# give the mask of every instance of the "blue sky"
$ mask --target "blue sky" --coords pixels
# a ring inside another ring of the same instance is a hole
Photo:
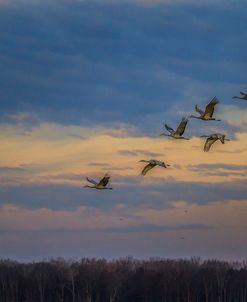
[[[10,256],[19,259],[33,259],[55,256],[73,257],[90,256],[118,257],[128,254],[138,257],[158,256],[171,257],[193,256],[194,252],[205,257],[215,257],[232,259],[243,258],[247,242],[243,235],[247,227],[243,214],[247,209],[246,172],[247,104],[243,101],[232,100],[232,96],[246,90],[247,45],[246,4],[242,1],[167,1],[163,0],[151,1],[81,1],[15,1],[0,1],[0,136],[2,141],[0,167],[0,229],[1,257]],[[203,108],[214,94],[221,100],[215,114],[224,121],[206,123],[190,120],[187,134],[193,139],[189,142],[175,142],[159,137],[165,122],[175,128],[182,116],[193,113],[195,103]],[[100,178],[105,171],[112,175],[113,192],[96,192],[81,190],[86,176]],[[203,141],[195,136],[217,131],[225,133],[233,140],[223,146],[218,145],[209,155],[202,152]],[[171,170],[163,172],[158,169],[144,179],[139,174],[142,167],[138,159],[162,158],[171,163]],[[205,236],[206,247],[200,248],[200,236]],[[188,238],[187,244],[179,242],[180,235]],[[157,243],[162,240],[170,242],[167,246]],[[180,216],[187,207],[191,213]],[[49,249],[49,241],[57,243]],[[36,249],[36,235],[40,240]],[[88,246],[90,238],[95,242]],[[225,241],[220,247],[220,238]]]

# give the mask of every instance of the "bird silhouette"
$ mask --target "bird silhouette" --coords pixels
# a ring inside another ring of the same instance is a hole
[[[142,175],[146,175],[147,172],[156,166],[159,166],[165,168],[169,167],[171,165],[165,164],[166,163],[158,160],[151,159],[153,160],[141,160],[138,162],[144,162],[148,163],[143,169],[141,173]]]
[[[84,185],[86,186],[83,186],[87,188],[100,189],[98,190],[107,189],[114,189],[110,187],[106,187],[110,179],[110,176],[107,174],[105,174],[103,178],[98,182],[95,181],[86,177],[87,181],[93,184],[93,186]]]
[[[219,101],[215,95],[210,101],[207,106],[206,106],[204,111],[199,108],[198,107],[196,104],[195,109],[200,115],[198,116],[190,115],[189,117],[203,120],[207,121],[211,120],[219,121],[221,120],[213,118],[214,111],[215,107],[219,102]]]
[[[173,138],[176,139],[182,139],[189,140],[189,138],[183,137],[184,132],[186,128],[188,121],[189,120],[185,117],[183,117],[179,125],[176,130],[176,131],[172,128],[166,124],[164,125],[166,129],[170,134],[164,133],[159,134],[161,135],[168,136]]]
[[[235,99],[239,99],[246,100],[247,102],[247,93],[241,92],[240,91],[241,96],[234,96],[231,98]]]
[[[208,152],[213,144],[218,140],[220,140],[223,145],[225,142],[226,141],[230,141],[230,139],[226,138],[226,135],[218,133],[213,133],[215,134],[207,135],[203,135],[200,137],[206,137],[207,139],[204,145],[204,151],[207,152]]]

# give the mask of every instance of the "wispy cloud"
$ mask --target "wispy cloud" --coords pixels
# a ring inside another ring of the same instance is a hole
[[[87,164],[90,166],[95,166],[98,167],[96,166],[103,167],[108,167],[111,165],[108,163],[100,163],[95,162]]]
[[[4,116],[3,117],[3,121],[7,122],[5,123],[18,124],[22,124],[27,123],[25,124],[33,125],[37,124],[39,120],[37,116],[37,115],[29,113],[30,112],[19,112],[21,113],[7,114]]]
[[[237,105],[224,105],[222,109],[222,115],[229,125],[236,126],[244,130],[246,129],[247,125],[247,109],[238,107]]]
[[[101,230],[103,231],[117,233],[121,233],[138,232],[138,233],[142,232],[146,233],[153,232],[175,231],[182,230],[198,230],[213,229],[214,227],[209,225],[197,224],[177,225],[150,225],[146,225],[132,226],[112,228],[108,228]]]
[[[118,153],[119,155],[126,156],[137,156],[141,155],[153,157],[161,156],[162,154],[163,153],[158,153],[150,151],[144,150],[135,149],[133,150],[119,150]]]
[[[240,177],[245,177],[247,174],[247,165],[238,165],[219,163],[215,163],[217,164],[206,164],[192,165],[188,165],[187,168],[192,171],[195,171],[201,173],[205,175],[211,176],[215,175],[216,176],[229,176],[235,177],[233,176]]]

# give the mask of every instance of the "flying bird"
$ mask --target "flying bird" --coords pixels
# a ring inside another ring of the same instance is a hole
[[[95,181],[86,177],[87,181],[93,184],[93,186],[90,186],[86,185],[83,187],[98,189],[114,189],[110,187],[106,187],[110,179],[110,176],[107,174],[105,174],[103,178],[98,182]]]
[[[247,93],[241,92],[240,91],[241,96],[234,96],[231,98],[236,99],[242,99],[247,101]]]
[[[196,104],[195,109],[200,115],[201,116],[197,116],[191,115],[188,117],[193,118],[204,120],[207,121],[209,120],[213,120],[219,121],[221,120],[213,118],[214,111],[215,107],[219,102],[219,101],[215,95],[210,101],[207,106],[206,106],[204,111],[199,108],[198,107]]]
[[[216,134],[207,135],[203,135],[200,137],[207,137],[207,139],[204,145],[204,152],[208,152],[213,144],[218,140],[223,144],[226,142],[224,141],[229,141],[231,140],[225,137],[227,136],[219,133],[214,133]]]
[[[141,160],[138,162],[144,162],[148,163],[143,169],[141,173],[142,175],[146,175],[147,172],[156,166],[160,166],[161,167],[166,168],[171,165],[169,165],[164,162],[157,160],[151,159],[153,160]]]
[[[179,125],[176,130],[176,131],[172,128],[166,124],[165,125],[166,130],[171,134],[163,133],[159,134],[161,135],[168,136],[177,139],[183,139],[188,140],[190,139],[183,136],[183,135],[187,125],[188,121],[189,120],[185,117],[183,117]]]

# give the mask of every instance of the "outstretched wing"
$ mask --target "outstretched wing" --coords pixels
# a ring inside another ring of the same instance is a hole
[[[105,187],[108,183],[110,179],[110,175],[109,177],[106,173],[105,176],[99,181],[98,185],[101,186]]]
[[[88,178],[89,177],[86,177],[87,181],[95,185],[97,185],[97,182],[93,180]]]
[[[201,115],[205,114],[204,113],[196,104],[195,106],[195,110]]]
[[[183,117],[176,131],[176,134],[180,135],[181,136],[182,136],[184,132],[188,122],[188,119],[184,117]]]
[[[215,138],[209,137],[206,141],[204,147],[204,152],[208,152],[210,149],[213,143],[215,143],[218,139],[219,138]]]
[[[172,134],[176,133],[175,132],[174,129],[169,126],[166,124],[165,125],[166,130]]]
[[[205,115],[209,115],[212,118],[214,111],[215,105],[219,103],[219,101],[216,96],[214,96],[206,107],[205,110]]]
[[[156,164],[149,163],[149,164],[144,167],[141,173],[142,175],[146,175],[146,173],[154,167],[155,167]]]

